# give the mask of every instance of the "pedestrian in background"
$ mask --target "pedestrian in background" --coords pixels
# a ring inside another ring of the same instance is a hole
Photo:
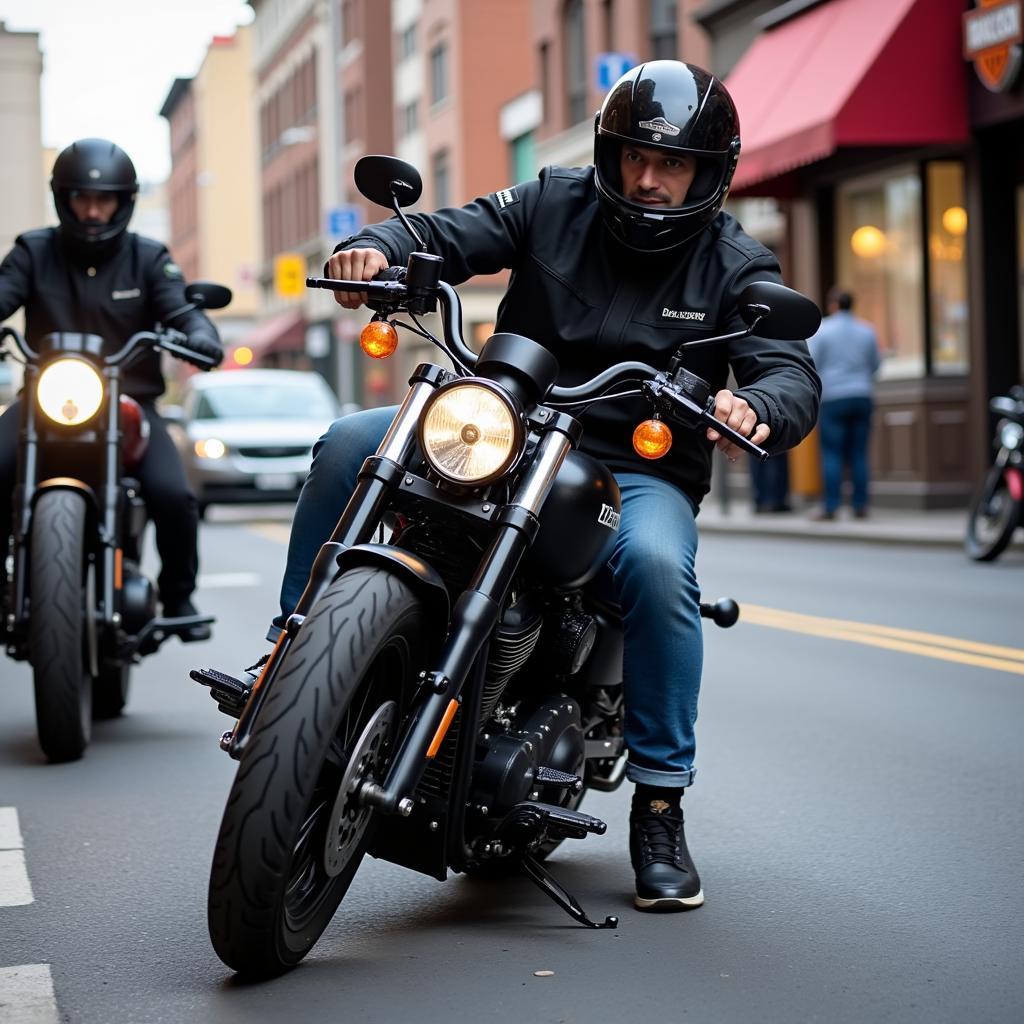
[[[854,300],[851,293],[837,287],[828,292],[827,314],[815,336],[809,340],[809,347],[822,383],[822,396],[819,425],[825,484],[824,506],[814,517],[820,520],[834,520],[841,504],[844,469],[849,467],[852,484],[852,506],[855,517],[864,518],[868,512],[869,485],[868,446],[873,408],[873,385],[880,361],[876,332],[870,324],[852,315]]]
[[[789,476],[788,457],[786,451],[771,454],[763,463],[757,456],[750,456],[749,461],[754,509],[755,514],[788,512],[792,510],[789,500]]]

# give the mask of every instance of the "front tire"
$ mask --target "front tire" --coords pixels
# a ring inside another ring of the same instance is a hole
[[[213,947],[226,966],[253,978],[273,977],[298,964],[325,930],[349,887],[372,836],[374,814],[339,792],[355,790],[367,777],[381,783],[394,752],[398,731],[423,655],[421,604],[404,582],[380,569],[361,568],[345,573],[325,591],[285,657],[242,756],[217,838],[208,896],[208,924]]]
[[[965,539],[965,549],[970,558],[977,561],[991,561],[998,557],[1010,542],[1020,519],[1020,506],[1010,492],[1004,471],[1001,467],[993,467],[989,472],[983,486],[971,503]]]
[[[57,490],[45,493],[36,502],[32,520],[30,562],[30,645],[38,736],[43,752],[52,763],[80,759],[90,739],[92,689],[85,662],[85,637],[83,595],[86,515],[85,499],[78,493]]]

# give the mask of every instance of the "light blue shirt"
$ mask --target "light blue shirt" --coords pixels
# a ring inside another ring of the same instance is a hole
[[[871,397],[873,393],[873,379],[880,365],[880,357],[875,330],[868,323],[853,316],[851,312],[842,310],[824,318],[818,331],[807,343],[822,383],[822,402],[853,397]]]

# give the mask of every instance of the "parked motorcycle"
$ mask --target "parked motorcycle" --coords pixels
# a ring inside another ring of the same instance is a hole
[[[154,585],[138,566],[146,513],[139,486],[130,474],[147,449],[149,426],[138,403],[119,389],[123,369],[151,347],[208,370],[215,361],[186,347],[187,337],[174,329],[157,325],[153,332],[137,332],[115,353],[105,354],[105,339],[93,334],[63,332],[44,335],[36,352],[12,327],[0,328],[0,341],[11,338],[25,367],[17,485],[13,497],[12,537],[2,541],[10,572],[3,602],[2,636],[9,656],[32,664],[38,737],[45,756],[55,762],[79,759],[89,742],[92,719],[117,717],[128,699],[131,665],[157,650],[165,639],[212,620],[209,616],[158,618]],[[167,320],[193,309],[224,307],[232,298],[229,288],[195,282],[185,289],[188,303]]]
[[[613,791],[625,777],[621,617],[600,580],[620,518],[619,490],[609,469],[576,449],[583,427],[571,413],[595,402],[645,395],[654,415],[637,429],[636,443],[650,458],[665,454],[672,439],[667,421],[714,429],[762,459],[767,453],[715,419],[709,385],[683,368],[684,344],[666,372],[639,362],[622,362],[577,387],[555,386],[558,364],[545,348],[519,334],[495,333],[476,356],[463,341],[460,298],[441,277],[442,259],[418,250],[405,268],[391,268],[373,282],[308,279],[307,286],[368,294],[375,313],[360,341],[370,355],[388,355],[398,342],[393,318],[402,313],[452,360],[454,371],[422,363],[378,452],[364,462],[357,485],[329,541],[322,546],[303,596],[258,675],[243,681],[208,668],[191,673],[237,722],[220,745],[239,765],[217,838],[208,895],[208,924],[214,948],[226,965],[245,975],[268,978],[298,964],[331,921],[366,853],[443,880],[450,871],[492,875],[522,871],[580,924],[613,929],[616,917],[596,923],[541,863],[562,840],[605,833],[606,823],[577,809],[587,790]],[[821,320],[814,303],[778,284],[748,287],[740,301],[748,329],[716,340],[759,334],[785,339],[806,338]],[[355,180],[368,199],[393,208],[421,250],[425,249],[401,208],[417,201],[422,186],[416,169],[391,157],[363,157]],[[723,627],[736,622],[738,606],[728,599],[700,610]],[[440,305],[443,338],[437,339],[418,318]]]
[[[969,510],[965,539],[965,551],[975,561],[991,561],[998,557],[1009,544],[1018,525],[1024,525],[1022,510],[1024,503],[1024,387],[1013,386],[1009,395],[992,398],[989,403],[990,411],[998,417],[992,446],[998,450],[994,464],[989,470],[981,487],[974,497]]]

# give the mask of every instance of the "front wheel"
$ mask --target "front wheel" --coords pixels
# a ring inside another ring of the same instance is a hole
[[[419,601],[405,583],[379,568],[361,568],[345,573],[325,591],[285,657],[242,756],[217,838],[208,896],[208,924],[213,947],[227,966],[249,977],[272,977],[298,964],[326,928],[349,887],[372,836],[375,815],[356,800],[363,781],[382,782],[392,758],[399,729],[423,656],[422,614]]]
[[[999,466],[990,469],[983,486],[971,503],[965,539],[965,549],[970,558],[977,561],[991,561],[998,557],[1010,542],[1020,519],[1020,504],[1011,494],[1005,471]]]
[[[52,763],[80,759],[90,739],[92,690],[86,668],[84,613],[84,569],[86,506],[84,497],[71,491],[54,490],[40,496],[33,511],[30,558],[30,643],[38,737],[44,754]]]

